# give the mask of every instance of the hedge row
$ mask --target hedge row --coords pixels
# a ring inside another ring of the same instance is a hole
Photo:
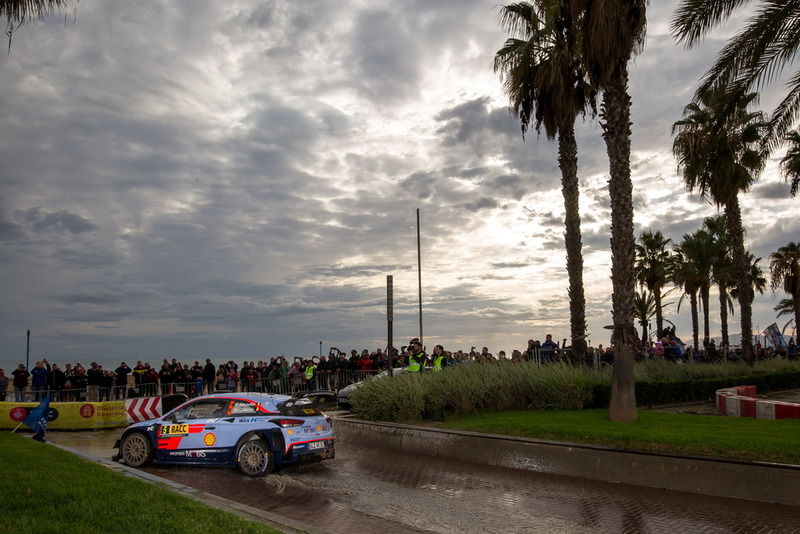
[[[669,381],[660,380],[654,381],[637,381],[635,386],[636,392],[637,406],[644,407],[665,404],[673,404],[714,399],[716,390],[743,385],[749,385],[756,386],[758,393],[794,389],[800,388],[800,371],[794,370],[786,370],[781,372],[767,373],[754,373],[745,375],[728,377],[718,377],[702,379]],[[607,383],[596,383],[593,387],[591,404],[586,407],[597,408],[608,407],[610,403],[611,385]]]
[[[595,370],[587,367],[556,364],[541,367],[526,363],[515,365],[507,363],[498,365],[471,364],[458,366],[438,373],[431,372],[420,375],[403,374],[390,378],[368,379],[350,396],[354,409],[364,419],[398,422],[411,422],[424,419],[440,420],[453,413],[468,414],[489,411],[524,410],[577,410],[585,408],[600,408],[610,406],[611,368]],[[754,367],[736,363],[675,365],[658,362],[639,363],[636,367],[636,389],[637,405],[641,407],[713,399],[716,390],[741,385],[754,385],[759,393],[800,388],[800,363],[785,361],[758,362]]]

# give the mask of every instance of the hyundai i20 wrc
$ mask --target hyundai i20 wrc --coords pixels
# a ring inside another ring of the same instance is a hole
[[[334,434],[329,418],[319,410],[313,399],[258,393],[219,393],[197,397],[177,407],[160,418],[134,424],[127,428],[114,446],[119,450],[113,459],[132,467],[140,467],[151,463],[192,465],[235,466],[246,476],[258,476],[269,472],[276,467],[306,461],[319,461],[335,457]]]

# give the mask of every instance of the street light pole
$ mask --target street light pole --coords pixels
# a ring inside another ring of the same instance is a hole
[[[417,233],[417,243],[418,275],[419,310],[419,339],[421,348],[424,349],[423,327],[422,304],[422,286],[421,263],[421,248],[419,207],[416,211]]]
[[[30,342],[30,335],[31,333],[29,329],[27,331],[26,356],[26,369],[30,369],[29,362]]]

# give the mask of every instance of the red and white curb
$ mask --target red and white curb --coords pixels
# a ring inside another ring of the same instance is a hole
[[[756,386],[737,386],[729,388],[721,389],[716,391],[717,408],[720,414],[737,417],[749,417],[761,419],[800,419],[800,404],[756,398]]]

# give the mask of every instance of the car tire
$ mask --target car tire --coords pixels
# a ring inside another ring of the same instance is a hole
[[[252,439],[242,443],[238,448],[237,457],[237,467],[241,473],[247,476],[254,477],[260,476],[270,472],[272,470],[274,462],[274,456],[268,445],[265,441],[258,439]]]
[[[125,437],[120,446],[120,454],[126,465],[136,468],[144,466],[150,463],[153,458],[153,451],[148,436],[140,432],[135,432]]]

